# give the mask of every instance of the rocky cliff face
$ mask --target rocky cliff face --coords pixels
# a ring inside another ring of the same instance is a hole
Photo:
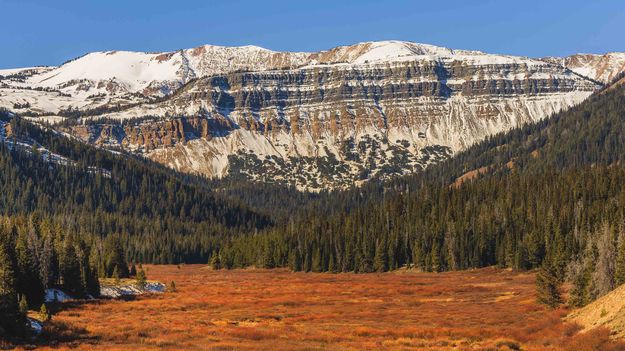
[[[619,76],[620,73],[625,72],[625,53],[609,53],[604,55],[586,54],[577,54],[564,58],[552,60],[553,61],[566,67],[579,74],[605,84],[609,83]]]
[[[107,96],[108,102],[64,130],[88,142],[106,147],[132,150],[179,170],[214,177],[234,177],[292,184],[304,189],[316,190],[346,186],[375,177],[388,177],[417,171],[491,134],[542,118],[582,101],[600,86],[597,77],[614,75],[619,66],[612,61],[609,69],[599,70],[590,79],[584,74],[573,72],[594,64],[578,60],[537,59],[487,54],[405,42],[380,42],[359,44],[317,53],[276,53],[258,48],[234,48],[229,51],[216,47],[205,47],[154,56],[139,76],[146,79],[163,63],[175,66],[175,72],[150,81],[115,79],[138,97],[127,105]],[[170,88],[174,91],[158,98],[146,91],[152,89],[162,92]],[[88,109],[77,105],[75,109]]]

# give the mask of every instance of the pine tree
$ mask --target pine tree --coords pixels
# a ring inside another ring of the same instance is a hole
[[[331,251],[328,264],[328,272],[336,273],[337,271],[337,266],[335,260],[335,256]]]
[[[139,288],[143,290],[146,287],[147,279],[146,275],[143,269],[141,269],[137,272],[136,279],[136,283]]]
[[[263,254],[262,259],[261,266],[264,268],[269,268],[267,269],[275,268],[276,264],[274,255],[274,247],[273,242],[270,241],[266,246]]]
[[[100,296],[100,288],[99,276],[97,271],[98,270],[93,267],[89,266],[88,268],[88,272],[86,288],[87,293],[92,297],[96,298]]]
[[[560,289],[560,278],[556,274],[554,267],[548,264],[544,264],[537,274],[536,277],[537,302],[545,305],[551,308],[557,308],[562,303],[562,299]]]
[[[49,288],[55,284],[58,278],[58,264],[55,250],[54,250],[52,234],[47,233],[43,240],[43,245],[42,250],[40,256],[40,277],[43,284],[45,288]]]
[[[219,252],[216,252],[211,259],[210,265],[211,265],[213,270],[219,270],[222,268],[221,261],[220,257]]]
[[[137,271],[134,261],[131,265],[129,272],[129,276],[131,277],[135,277],[137,273]]]
[[[22,295],[20,298],[19,303],[19,310],[22,315],[27,315],[29,310],[29,307],[26,295]]]
[[[17,294],[15,284],[15,269],[13,260],[9,255],[4,243],[0,241],[0,331],[0,338],[7,338],[11,336],[15,336],[20,334],[24,331],[25,325],[24,315],[20,313],[19,307],[17,303]],[[0,239],[5,234],[0,231]]]
[[[590,302],[589,291],[590,284],[591,278],[592,267],[589,267],[589,265],[582,262],[580,263],[576,263],[572,265],[572,269],[573,273],[572,282],[573,286],[571,290],[569,299],[568,304],[573,307],[581,307],[585,305]],[[590,262],[589,258],[586,260]]]
[[[443,271],[443,267],[442,262],[440,255],[440,245],[438,241],[439,240],[435,240],[433,244],[433,247],[431,253],[431,270],[434,272],[439,272]]]
[[[73,296],[82,296],[84,293],[84,288],[82,282],[82,274],[80,264],[77,256],[72,237],[71,236],[65,239],[63,246],[63,251],[61,255],[59,265],[62,284],[64,291]]]
[[[114,280],[114,283],[117,285],[121,284],[120,283],[120,276],[117,267],[114,267],[111,276]]]
[[[128,278],[129,272],[125,254],[120,238],[117,236],[110,236],[107,240],[105,247],[106,267],[106,272],[108,277],[113,277],[113,273],[116,269],[118,278]]]
[[[321,272],[322,270],[322,259],[320,249],[316,246],[313,252],[312,262],[312,266],[311,268],[313,272]]]
[[[35,306],[39,306],[44,301],[44,286],[41,280],[39,266],[38,256],[36,250],[38,244],[35,234],[31,232],[27,233],[22,232],[18,235],[16,245],[17,267],[17,289],[20,294],[26,295],[27,301]]]
[[[378,272],[384,272],[388,270],[388,254],[385,240],[381,240],[376,247],[376,251],[374,259],[374,270]]]
[[[51,319],[51,315],[45,303],[41,305],[40,312],[40,317],[45,323],[45,321],[49,321]]]

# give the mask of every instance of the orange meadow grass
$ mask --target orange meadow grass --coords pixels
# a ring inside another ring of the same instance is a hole
[[[52,344],[41,349],[113,350],[444,350],[625,350],[625,344],[610,339],[607,329],[580,334],[578,326],[562,322],[565,310],[549,311],[535,304],[534,275],[491,268],[459,272],[429,273],[396,272],[380,274],[340,274],[294,273],[284,270],[248,270],[214,271],[200,265],[164,266],[146,266],[148,278],[168,283],[175,280],[177,292],[144,296],[128,301],[114,300],[68,303],[45,328],[43,338]]]

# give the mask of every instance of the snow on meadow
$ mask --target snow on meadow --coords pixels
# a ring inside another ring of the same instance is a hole
[[[72,297],[61,290],[56,288],[52,288],[50,289],[46,289],[45,294],[45,301],[46,303],[57,302],[62,302],[73,299]]]
[[[165,290],[165,284],[158,282],[147,282],[144,288],[141,288],[135,284],[115,285],[102,285],[100,292],[102,297],[115,298],[119,298],[125,296],[141,295],[148,293],[163,293]]]

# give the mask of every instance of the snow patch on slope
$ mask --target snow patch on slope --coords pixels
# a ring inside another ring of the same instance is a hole
[[[30,82],[35,85],[47,87],[56,87],[70,81],[86,79],[96,81],[114,79],[126,85],[130,91],[136,91],[147,86],[151,82],[155,80],[161,81],[178,80],[177,71],[181,62],[179,57],[169,60],[159,60],[160,55],[125,51],[111,51],[107,52],[97,52],[88,54],[78,59],[69,62],[50,72],[31,78]]]
[[[141,288],[135,284],[122,285],[116,286],[102,286],[100,291],[101,297],[118,298],[124,296],[140,295],[148,293],[163,293],[165,290],[165,284],[158,282],[148,282],[145,284],[145,288]]]

